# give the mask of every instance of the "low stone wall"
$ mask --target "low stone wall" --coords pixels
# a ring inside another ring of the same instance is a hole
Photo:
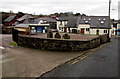
[[[108,40],[107,35],[102,35],[104,36],[100,36],[91,40],[86,40],[82,41],[78,40],[61,39],[54,39],[40,38],[31,37],[19,36],[18,41],[18,46],[33,48],[38,49],[48,50],[57,51],[81,51],[91,49],[97,47],[102,44],[108,42],[107,40],[107,38]]]

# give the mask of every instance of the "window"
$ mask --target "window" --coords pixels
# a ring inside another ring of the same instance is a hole
[[[102,19],[99,18],[98,20],[100,21]]]
[[[89,22],[91,19],[92,18],[89,18]]]
[[[89,31],[91,29],[87,28],[86,27],[86,31]]]
[[[105,21],[107,19],[104,18],[103,20]]]
[[[104,30],[104,33],[107,33],[107,30]]]
[[[101,21],[101,24],[104,24],[104,21]]]
[[[61,27],[59,27],[59,30],[61,30]]]
[[[63,32],[63,27],[62,30]]]
[[[62,25],[62,21],[60,21],[60,25]]]
[[[85,21],[86,25],[88,22],[89,21]]]

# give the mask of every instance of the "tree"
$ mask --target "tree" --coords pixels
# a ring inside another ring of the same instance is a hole
[[[76,13],[75,16],[80,16],[81,14],[80,13]]]
[[[86,16],[87,15],[83,13],[82,16]]]
[[[26,15],[22,12],[18,12],[16,15],[19,17],[23,17],[21,16]]]

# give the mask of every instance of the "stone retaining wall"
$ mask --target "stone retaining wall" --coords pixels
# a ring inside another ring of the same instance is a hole
[[[23,36],[19,36],[18,41],[18,46],[33,48],[38,49],[48,50],[57,51],[81,51],[91,49],[97,47],[102,44],[105,43],[109,42],[108,41],[108,35],[104,35],[100,36],[91,40],[82,40],[84,41],[76,40],[62,39],[54,39],[42,38],[28,37]]]

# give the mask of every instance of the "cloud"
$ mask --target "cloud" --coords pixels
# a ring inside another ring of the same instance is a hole
[[[94,0],[0,0],[0,10],[3,11],[8,11],[13,10],[13,12],[23,11],[23,12],[27,13],[46,14],[50,14],[56,12],[62,12],[73,11],[74,13],[76,12],[85,13],[89,15],[108,15],[108,1],[110,0],[96,0],[98,1]],[[114,0],[114,3],[113,0],[112,1],[112,8],[113,8],[117,9],[115,11],[111,11],[111,15],[112,13],[111,17],[114,18],[115,16],[116,20],[118,16],[117,12],[118,14],[117,10],[118,12],[117,8],[118,8],[117,4],[118,6],[118,0]],[[114,16],[113,14],[114,12]]]

